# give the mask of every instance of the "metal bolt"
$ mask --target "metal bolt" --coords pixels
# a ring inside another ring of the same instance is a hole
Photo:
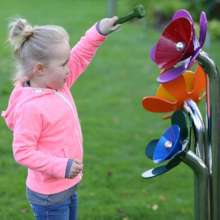
[[[182,42],[178,42],[176,45],[176,50],[179,51],[183,51],[185,47],[185,44]]]
[[[171,148],[172,146],[172,142],[168,140],[164,143],[165,148]]]

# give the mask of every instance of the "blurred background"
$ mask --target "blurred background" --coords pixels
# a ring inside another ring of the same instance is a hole
[[[183,163],[169,173],[158,178],[147,180],[141,178],[141,172],[154,166],[145,156],[145,146],[150,140],[160,136],[169,125],[170,121],[161,119],[161,115],[147,112],[142,108],[141,101],[144,96],[154,95],[158,85],[156,81],[159,71],[149,58],[150,49],[158,39],[163,28],[169,21],[175,11],[182,8],[188,9],[193,16],[194,20],[198,22],[201,9],[207,12],[209,22],[208,26],[209,30],[205,49],[218,65],[220,62],[219,58],[220,40],[219,1],[150,0],[67,0],[60,1],[56,0],[12,0],[8,1],[2,0],[0,7],[0,111],[6,109],[9,96],[13,86],[10,79],[14,70],[14,63],[10,48],[7,42],[7,25],[11,18],[20,16],[25,18],[34,25],[54,24],[63,26],[70,33],[71,45],[75,44],[90,26],[103,17],[114,15],[124,16],[136,5],[141,3],[145,6],[147,14],[144,19],[127,23],[121,26],[121,30],[109,36],[107,40],[98,51],[95,58],[87,70],[72,88],[72,92],[76,102],[84,136],[84,178],[78,189],[79,197],[79,220],[163,220],[167,219],[178,220],[194,220],[194,203],[193,174]],[[25,196],[25,187],[26,169],[16,164],[13,158],[11,145],[12,141],[12,135],[1,118],[0,121],[0,220],[34,220],[33,216]]]

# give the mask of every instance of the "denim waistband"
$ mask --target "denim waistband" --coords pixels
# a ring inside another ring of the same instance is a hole
[[[77,186],[75,186],[63,191],[58,193],[46,195],[47,194],[43,194],[36,192],[33,191],[27,187],[26,188],[26,195],[28,200],[31,204],[44,205],[42,206],[50,205],[61,204],[66,200],[72,196],[76,190]]]

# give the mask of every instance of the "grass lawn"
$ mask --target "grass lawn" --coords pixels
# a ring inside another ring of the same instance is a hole
[[[79,220],[164,220],[168,219],[175,220],[194,220],[193,177],[192,171],[182,164],[171,172],[159,178],[144,180],[140,176],[143,171],[152,167],[153,163],[145,157],[144,153],[146,144],[152,139],[160,136],[164,129],[169,126],[169,121],[162,121],[159,115],[146,112],[141,105],[142,96],[153,95],[158,85],[156,79],[158,72],[157,68],[149,59],[149,50],[160,34],[146,26],[144,20],[123,25],[120,31],[111,35],[98,51],[94,60],[86,72],[77,82],[72,90],[78,109],[84,136],[85,168],[83,180],[79,188]],[[0,112],[6,108],[11,88],[10,76],[13,71],[13,62],[9,48],[6,42],[7,30],[7,24],[10,17],[21,15],[34,24],[56,24],[64,26],[71,35],[71,41],[73,45],[92,24],[106,15],[107,1],[95,0],[73,1],[69,0],[59,1],[48,0],[44,1],[34,0],[27,1],[21,0],[1,1],[0,26]],[[25,185],[26,169],[16,164],[13,160],[11,146],[12,137],[10,132],[6,127],[4,121],[0,118],[0,220],[34,220],[33,215],[25,197]],[[213,58],[218,61],[219,42],[212,42],[208,49]],[[125,1],[119,1],[118,15],[123,15],[130,9]]]

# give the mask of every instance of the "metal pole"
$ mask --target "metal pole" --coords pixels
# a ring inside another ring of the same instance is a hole
[[[220,220],[220,77],[218,69],[212,59],[210,59],[206,53],[202,51],[197,59],[203,67],[205,71],[208,75],[209,80],[208,81],[208,99],[207,106],[208,134],[209,148],[211,145],[212,158],[209,159],[212,160],[212,165],[210,169],[211,177],[211,189],[212,193],[211,198],[212,220]]]
[[[196,142],[196,146],[193,146],[194,153],[191,151],[186,152],[185,156],[181,156],[181,158],[187,165],[193,169],[194,173],[194,193],[195,215],[195,220],[211,220],[210,201],[210,194],[211,196],[210,187],[210,176],[208,166],[205,161],[208,161],[207,154],[205,148],[207,145],[206,135],[207,131],[202,117],[199,109],[196,104],[193,100],[188,100],[184,102],[184,109],[190,116],[192,118],[195,129]]]
[[[108,11],[107,16],[110,17],[114,16],[115,14],[116,16],[116,8],[117,4],[116,0],[108,0],[107,4],[108,2],[108,7],[107,5],[108,9],[107,7]]]
[[[209,213],[208,209],[209,203],[208,199],[209,181],[208,183],[209,178],[209,174],[207,166],[204,163],[196,154],[189,150],[184,154],[181,158],[185,164],[187,164],[194,172],[196,189],[195,187],[195,219],[198,220],[209,220]]]
[[[188,100],[184,102],[184,109],[190,116],[193,120],[193,122],[195,129],[195,133],[197,141],[196,142],[196,147],[192,150],[195,152],[197,156],[205,162],[206,161],[205,146],[206,141],[205,140],[205,135],[206,131],[204,123],[202,117],[198,108],[196,104],[193,100]]]

